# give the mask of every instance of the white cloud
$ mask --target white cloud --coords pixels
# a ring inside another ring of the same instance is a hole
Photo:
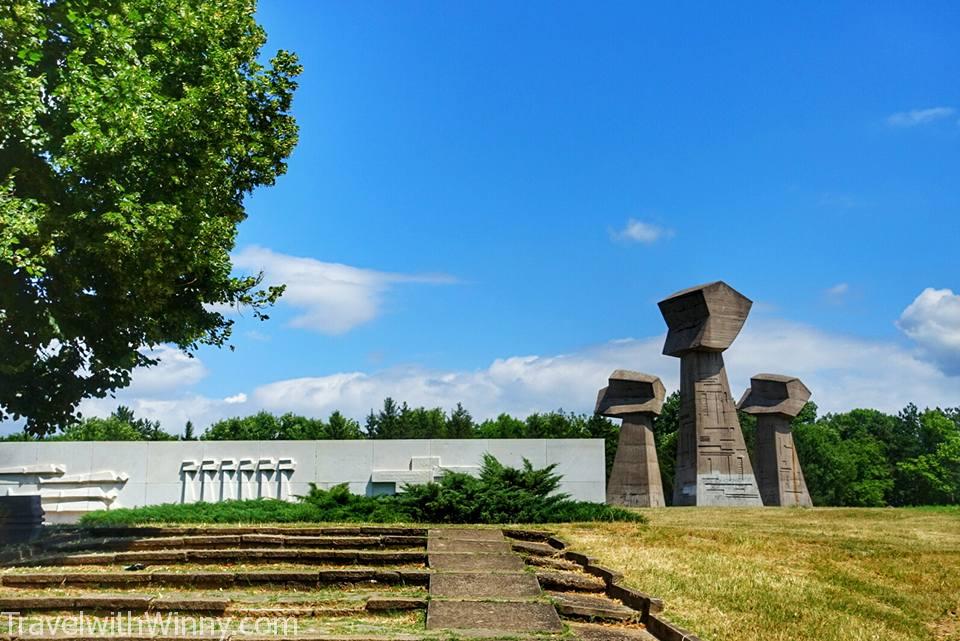
[[[625,226],[622,230],[610,232],[614,240],[625,242],[636,242],[649,245],[654,243],[663,238],[668,238],[673,236],[673,231],[655,224],[637,220],[633,218],[629,218]]]
[[[931,123],[940,120],[951,117],[958,112],[953,107],[931,107],[933,108],[918,109],[902,112],[894,113],[887,118],[887,124],[894,127],[908,128]]]
[[[172,390],[195,384],[207,376],[209,372],[199,358],[193,357],[173,346],[167,345],[162,345],[154,349],[143,352],[149,357],[159,361],[157,365],[147,368],[138,368],[135,372],[131,385],[126,391],[131,395],[150,397],[167,394]]]
[[[950,289],[942,289],[926,288],[916,298],[902,313],[897,323],[898,327],[919,345],[933,359],[939,363],[949,372],[960,374],[960,294],[956,294]]]
[[[402,283],[445,284],[456,282],[454,278],[441,274],[426,274],[414,275],[384,272],[277,253],[265,248],[250,246],[233,255],[233,263],[238,268],[255,272],[263,271],[266,284],[287,284],[281,303],[296,308],[300,313],[290,321],[292,326],[311,330],[326,334],[341,334],[376,317],[381,311],[384,294],[394,285]]]
[[[834,297],[841,297],[849,291],[849,287],[848,283],[842,282],[827,289],[826,292],[829,296]]]
[[[592,410],[597,390],[616,367],[631,367],[659,373],[669,382],[675,384],[677,376],[671,369],[671,359],[661,356],[662,338],[616,341],[571,354],[552,356],[517,356],[494,360],[487,368],[476,370],[429,370],[415,367],[397,368],[371,373],[354,372],[279,381],[257,388],[252,395],[254,404],[275,411],[292,411],[324,416],[336,409],[358,418],[379,407],[384,397],[389,396],[416,405],[452,407],[460,401],[478,418],[493,417],[502,412],[523,416],[533,412],[563,408],[579,411]]]
[[[416,368],[396,369],[369,374],[357,372],[279,381],[258,388],[253,395],[253,404],[274,411],[294,411],[324,416],[335,408],[359,419],[388,395],[415,405],[450,407],[460,400],[480,419],[506,412],[520,416],[561,407],[577,411],[592,411],[597,391],[615,368],[637,369],[660,376],[669,390],[677,388],[679,376],[679,360],[660,355],[663,336],[640,339],[622,339],[570,354],[554,356],[520,356],[494,360],[488,368],[472,371],[430,371]],[[944,376],[938,368],[898,344],[826,333],[806,325],[762,319],[749,325],[725,356],[732,392],[737,398],[755,373],[770,371],[800,376],[814,393],[813,399],[823,411],[841,411],[858,407],[871,407],[894,413],[911,401],[921,405],[960,405],[960,379]]]
[[[335,408],[361,421],[370,409],[377,409],[386,395],[416,405],[450,408],[460,401],[480,420],[505,412],[518,416],[560,408],[586,413],[592,410],[596,394],[614,368],[635,369],[660,376],[669,390],[676,389],[679,378],[679,359],[662,356],[663,335],[620,339],[561,355],[507,357],[494,360],[487,367],[474,370],[431,370],[415,366],[370,372],[348,372],[275,381],[223,399],[204,397],[175,382],[175,376],[157,377],[147,386],[141,380],[149,371],[135,371],[133,387],[118,393],[117,399],[90,399],[81,404],[85,415],[107,415],[121,402],[133,408],[137,415],[159,420],[170,431],[178,432],[189,418],[200,429],[221,418],[250,414],[263,409],[279,413],[290,411],[326,418]],[[725,357],[732,394],[738,398],[756,372],[774,372],[799,376],[811,390],[821,412],[867,407],[895,413],[911,401],[920,406],[960,406],[960,376],[947,373],[926,357],[930,346],[953,355],[960,354],[960,297],[947,290],[925,290],[904,312],[899,325],[925,349],[916,350],[892,341],[865,339],[822,331],[804,324],[769,318],[751,319]],[[204,366],[195,358],[184,381],[198,381]],[[185,363],[169,351],[160,366],[175,370]]]

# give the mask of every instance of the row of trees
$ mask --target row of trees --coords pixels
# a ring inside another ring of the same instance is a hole
[[[943,504],[960,504],[960,408],[920,410],[912,404],[894,416],[866,408],[818,417],[816,404],[809,403],[793,423],[794,438],[813,503],[823,506],[865,506]],[[327,420],[288,413],[279,416],[266,412],[218,421],[197,437],[190,421],[180,436],[165,432],[158,422],[137,418],[129,408],[121,406],[108,418],[88,418],[47,439],[58,440],[292,440],[436,438],[604,438],[608,472],[613,460],[620,428],[607,418],[561,411],[531,414],[523,420],[506,414],[478,423],[460,403],[449,413],[440,408],[411,407],[387,397],[380,410],[370,412],[363,424],[334,411]],[[671,500],[679,425],[679,395],[675,392],[666,399],[662,413],[654,423],[661,472],[667,501]],[[739,415],[748,447],[753,450],[757,423],[751,415]],[[34,437],[19,433],[7,440],[27,440]]]
[[[796,448],[814,505],[825,506],[859,506],[960,504],[960,408],[919,410],[913,403],[894,416],[873,409],[860,409],[818,417],[816,404],[808,403],[792,424]],[[658,455],[666,497],[669,503],[672,493],[679,422],[679,394],[675,392],[667,398],[661,415],[655,422]],[[756,418],[740,412],[740,421],[748,448],[754,452],[756,430]]]

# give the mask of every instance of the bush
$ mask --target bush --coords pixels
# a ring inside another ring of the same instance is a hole
[[[479,478],[461,473],[447,473],[436,483],[407,487],[405,493],[397,496],[396,500],[415,521],[437,523],[538,523],[580,521],[639,521],[643,518],[637,513],[607,505],[573,501],[565,494],[557,492],[561,477],[554,473],[555,465],[535,470],[529,461],[524,460],[521,469],[501,465],[493,456],[485,455]]]
[[[618,507],[572,500],[566,495],[558,492],[561,476],[554,473],[555,465],[536,470],[526,459],[520,469],[503,466],[493,456],[485,455],[479,478],[461,473],[447,473],[436,483],[406,487],[403,494],[378,497],[357,496],[349,492],[347,484],[338,485],[328,490],[321,489],[312,484],[309,492],[296,503],[267,499],[213,503],[175,504],[92,512],[81,518],[83,525],[115,525],[145,523],[355,522],[378,523],[412,522],[423,523],[550,523],[584,521],[622,521],[645,522],[643,515]]]

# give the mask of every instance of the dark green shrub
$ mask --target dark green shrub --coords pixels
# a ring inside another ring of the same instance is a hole
[[[531,523],[564,522],[572,520],[605,521],[644,521],[643,517],[637,513],[607,505],[573,501],[565,494],[557,492],[562,477],[554,473],[555,465],[536,470],[525,458],[520,469],[502,465],[491,455],[485,455],[479,478],[460,473],[447,473],[436,483],[408,487],[395,499],[415,521],[435,523]]]

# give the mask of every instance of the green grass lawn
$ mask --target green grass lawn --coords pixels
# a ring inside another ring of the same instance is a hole
[[[649,518],[649,525],[622,523],[558,525],[558,532],[578,550],[592,555],[611,567],[625,572],[628,584],[665,599],[667,618],[710,641],[910,641],[915,640],[960,641],[960,509],[797,509],[671,508],[641,511]]]

